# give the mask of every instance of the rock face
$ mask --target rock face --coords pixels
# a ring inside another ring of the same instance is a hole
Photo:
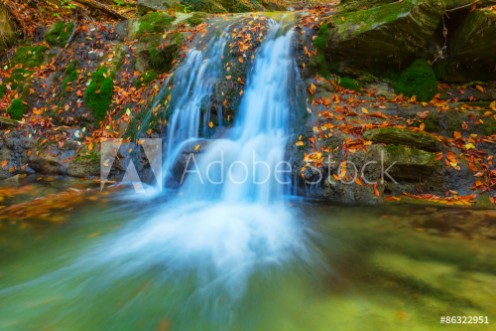
[[[465,82],[475,80],[493,81],[496,76],[496,7],[493,1],[447,0],[407,0],[401,1],[379,0],[368,1],[360,0],[348,0],[341,3],[320,28],[318,36],[315,40],[315,45],[319,52],[318,65],[325,65],[325,69],[333,72],[359,76],[366,72],[381,76],[388,72],[400,72],[417,59],[423,59],[432,64],[440,80],[448,82]]]
[[[463,20],[451,39],[449,49],[451,61],[451,66],[455,71],[463,73],[461,79],[465,78],[494,80],[496,76],[496,7],[491,7],[474,10]]]
[[[325,55],[328,63],[341,69],[348,67],[372,72],[405,67],[422,53],[438,26],[444,13],[445,5],[441,0],[418,1],[406,0],[370,8],[366,10],[338,13],[330,19],[328,23],[321,28],[321,38],[326,38]]]

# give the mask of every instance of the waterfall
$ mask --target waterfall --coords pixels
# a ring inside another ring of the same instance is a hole
[[[206,151],[193,160],[184,183],[177,197],[158,207],[152,217],[133,224],[111,240],[100,255],[112,268],[113,274],[132,273],[151,268],[162,270],[168,278],[190,272],[198,277],[203,291],[212,290],[213,296],[221,285],[232,296],[241,295],[250,275],[265,265],[276,267],[301,255],[304,247],[301,229],[287,207],[284,197],[285,186],[289,185],[288,164],[285,160],[286,143],[289,132],[290,109],[297,77],[295,61],[292,50],[293,29],[281,24],[273,23],[268,34],[256,52],[253,66],[249,72],[246,86],[234,127],[221,139],[213,141],[207,146]],[[185,92],[177,102],[172,116],[169,141],[169,157],[176,157],[178,152],[185,140],[197,137],[199,121],[198,116],[200,106],[212,89],[208,79],[215,74],[217,64],[197,50],[191,50],[180,70],[174,74],[182,83]],[[212,52],[218,52],[221,46],[212,44]]]

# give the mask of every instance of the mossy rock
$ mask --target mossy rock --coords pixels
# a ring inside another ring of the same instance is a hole
[[[189,12],[196,12],[217,13],[228,13],[227,9],[222,6],[218,1],[210,0],[179,0],[182,6],[184,11]]]
[[[169,34],[166,39],[162,41],[160,45],[152,44],[149,50],[149,57],[150,67],[157,72],[161,73],[170,71],[172,67],[173,62],[177,57],[181,48],[183,41],[183,35],[178,32],[173,34]]]
[[[340,86],[346,89],[357,91],[360,91],[361,89],[360,85],[358,81],[349,77],[338,77],[338,79],[336,81]]]
[[[7,91],[6,85],[10,83],[11,91],[18,91],[22,94],[22,88],[27,86],[31,78],[34,71],[29,69],[21,68],[15,68],[12,72],[9,78],[6,78],[2,84],[0,84],[0,98],[3,98]]]
[[[42,45],[36,46],[22,46],[17,48],[12,60],[13,64],[21,64],[25,67],[35,67],[39,66],[43,63],[45,54],[47,47]]]
[[[363,138],[377,143],[393,144],[398,145],[404,145],[427,151],[437,152],[443,150],[441,142],[431,135],[424,133],[391,127],[389,128],[383,128],[368,130],[363,134]]]
[[[445,11],[445,4],[443,0],[405,0],[377,6],[364,10],[345,12],[338,11],[330,17],[321,28],[317,43],[320,56],[324,56],[327,63],[334,66],[335,70],[339,72],[345,72],[347,68],[366,71],[377,75],[382,74],[387,70],[401,70],[409,63],[425,52],[428,41],[432,39]]]
[[[84,98],[85,105],[93,112],[95,119],[99,121],[104,119],[112,101],[114,90],[114,85],[112,75],[107,68],[103,67],[93,72],[90,83],[85,91]]]
[[[426,151],[400,145],[386,145],[384,149],[384,165],[385,169],[392,167],[387,171],[396,181],[421,182],[427,180],[437,170],[441,168],[441,162],[436,160],[436,154]]]
[[[416,96],[418,101],[429,101],[437,94],[437,79],[433,69],[427,61],[419,59],[415,61],[406,69],[402,73],[399,77],[395,87],[397,93],[410,97]]]
[[[157,72],[153,70],[151,70],[144,72],[138,79],[135,86],[139,87],[143,87],[147,86],[153,81],[156,79],[157,79]]]
[[[201,24],[205,22],[205,18],[206,19],[208,14],[206,13],[201,12],[197,12],[192,15],[192,16],[185,20],[191,26],[196,26]]]
[[[49,29],[44,38],[47,43],[53,46],[65,47],[69,39],[75,28],[75,23],[71,22],[66,23],[62,21],[57,22]]]
[[[380,6],[385,4],[389,4],[396,1],[397,0],[342,0],[340,10],[344,12],[351,11],[364,10],[369,9],[373,7]]]
[[[175,19],[173,16],[158,12],[154,12],[147,14],[139,19],[139,26],[137,32],[138,37],[146,33],[150,34],[151,33],[163,33],[167,29],[171,27],[172,23]]]
[[[10,105],[7,109],[7,113],[11,116],[12,119],[18,120],[22,120],[24,114],[27,110],[27,107],[21,99],[14,99]]]
[[[169,9],[176,10],[181,10],[180,6],[179,1],[175,0],[138,0],[137,7],[138,12],[140,15],[144,15],[150,12],[159,11],[164,11]]]
[[[493,9],[487,8],[482,8],[472,12],[462,21],[450,40],[450,57],[449,68],[451,71],[446,75],[448,81],[479,80],[495,80],[496,76],[496,14]],[[451,80],[450,76],[455,76]]]
[[[81,178],[99,176],[101,167],[100,162],[100,155],[95,151],[89,152],[85,151],[78,155],[74,160],[70,162],[67,168],[67,173],[69,176]]]

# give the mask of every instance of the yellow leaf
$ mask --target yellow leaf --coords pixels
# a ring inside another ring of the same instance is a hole
[[[467,143],[465,146],[465,149],[469,150],[474,149],[475,149],[475,145],[471,143]]]
[[[363,107],[361,110],[363,113],[367,114],[370,112],[365,108]]]
[[[200,145],[196,145],[194,148],[194,151],[198,151],[200,147]]]
[[[317,88],[315,85],[315,84],[312,83],[312,85],[311,83],[308,89],[309,94],[312,95],[316,92]]]
[[[491,110],[496,111],[496,101],[493,101],[490,105],[490,109],[493,109]]]
[[[214,127],[214,124],[211,120],[208,125],[211,129],[212,128]]]
[[[343,15],[341,18],[342,22],[345,22],[346,20],[346,19]]]
[[[423,123],[421,123],[419,127],[421,131],[424,131],[425,127],[425,124]]]
[[[239,57],[238,60],[240,63],[243,63],[244,61],[242,57]]]
[[[484,89],[481,85],[476,85],[476,89],[482,93],[484,93],[485,90]]]
[[[299,146],[304,146],[304,143],[301,141],[299,141],[295,143],[295,146],[301,147]]]

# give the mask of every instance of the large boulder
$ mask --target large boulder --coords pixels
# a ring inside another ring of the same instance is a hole
[[[171,8],[173,9],[179,6],[179,2],[175,0],[138,0],[137,9],[138,9],[138,13],[142,14],[146,14],[147,12],[161,10],[166,10]]]
[[[330,64],[336,71],[343,71],[348,68],[382,73],[386,70],[402,69],[426,51],[428,43],[432,39],[445,11],[445,4],[443,0],[405,0],[373,7],[365,10],[349,11],[340,11],[329,19],[327,23],[322,26],[316,41],[316,46],[325,58],[325,62]]]
[[[369,130],[364,133],[363,138],[378,143],[392,144],[403,145],[427,151],[436,152],[443,150],[441,142],[429,134],[391,127],[392,128],[381,128]]]
[[[481,79],[494,80],[496,76],[496,6],[478,9],[472,12],[463,20],[451,39],[449,45],[450,64],[451,70],[459,74],[456,80]]]

